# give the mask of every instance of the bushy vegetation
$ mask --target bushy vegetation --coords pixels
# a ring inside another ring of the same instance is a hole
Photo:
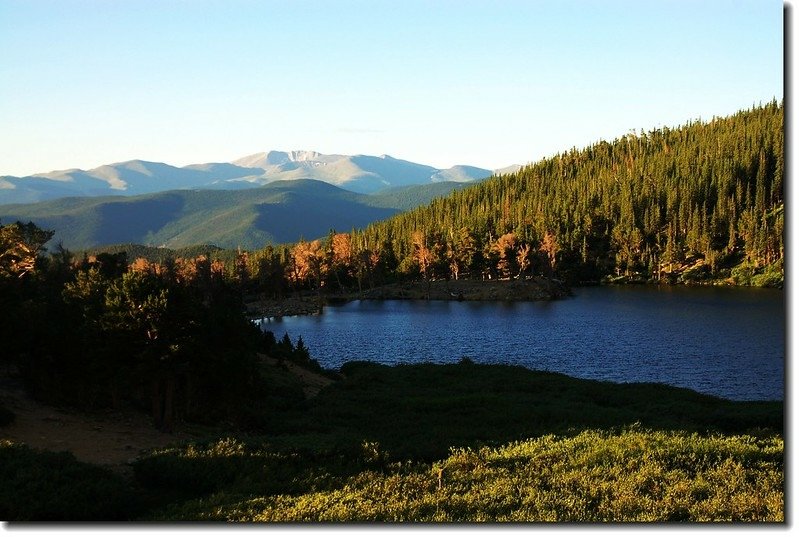
[[[147,516],[162,520],[499,521],[781,520],[782,514],[782,405],[778,402],[732,402],[684,390],[649,384],[628,385],[582,380],[517,367],[477,365],[465,361],[461,364],[384,366],[356,361],[342,367],[344,379],[330,386],[301,408],[283,412],[280,429],[261,437],[229,437],[156,452],[134,464],[139,483],[173,499],[168,506]]]
[[[200,474],[220,485],[216,494],[175,504],[155,515],[156,520],[286,521],[541,522],[741,521],[780,522],[784,520],[783,449],[782,439],[745,436],[706,436],[676,432],[658,432],[635,428],[616,433],[589,430],[570,437],[546,436],[495,447],[453,449],[448,457],[434,462],[389,462],[377,444],[363,443],[360,455],[345,457],[342,452],[312,458],[303,454],[282,455],[227,440],[199,450],[192,446],[179,453],[170,453],[167,467],[143,463],[139,472],[147,476],[204,486],[191,477]],[[167,462],[163,455],[156,461]]]
[[[772,264],[759,267],[750,263],[744,263],[732,269],[730,279],[737,285],[745,285],[759,287],[771,287],[782,288],[784,280],[784,262],[782,259]]]
[[[0,440],[0,520],[9,521],[111,521],[128,520],[141,514],[144,504],[136,491],[124,479],[108,470],[89,464],[79,462],[70,454],[65,452],[57,453],[34,450],[22,445]]]
[[[470,364],[421,364],[388,366],[365,362],[350,362],[341,368],[344,379],[331,385],[310,401],[301,411],[285,417],[283,433],[287,438],[296,435],[296,445],[312,435],[314,445],[356,444],[365,440],[376,442],[394,458],[432,461],[446,456],[451,446],[472,447],[504,443],[549,434],[570,434],[583,429],[609,429],[635,423],[658,430],[712,431],[728,434],[747,433],[764,428],[773,432],[783,431],[782,402],[735,402],[697,393],[689,390],[648,383],[621,384],[577,379],[556,373],[533,371],[517,366]]]

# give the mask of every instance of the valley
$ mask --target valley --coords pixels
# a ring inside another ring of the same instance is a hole
[[[261,248],[265,244],[292,243],[304,237],[311,240],[323,237],[332,229],[350,231],[424,204],[435,198],[465,187],[466,183],[447,182],[392,188],[377,194],[368,195],[351,192],[317,180],[283,180],[244,190],[178,190],[133,196],[63,198],[30,204],[0,205],[0,222],[33,221],[44,228],[56,230],[52,245],[60,243],[70,250],[84,250],[101,246],[129,243],[168,248],[177,248],[206,244],[229,249],[244,248],[250,250]]]

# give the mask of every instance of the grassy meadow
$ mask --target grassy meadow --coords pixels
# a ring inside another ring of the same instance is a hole
[[[205,430],[205,440],[155,450],[132,463],[132,476],[125,479],[107,470],[75,461],[70,455],[45,453],[7,442],[0,447],[0,514],[4,520],[256,521],[589,522],[691,521],[696,522],[784,522],[784,467],[783,406],[781,402],[733,402],[661,385],[597,382],[510,366],[478,365],[465,360],[458,364],[384,366],[362,362],[349,362],[316,397],[305,399],[300,381],[281,366],[263,366],[274,390],[260,408],[253,408],[254,429],[247,431]],[[76,482],[85,493],[73,493]]]

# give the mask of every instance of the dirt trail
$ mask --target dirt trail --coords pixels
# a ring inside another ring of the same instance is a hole
[[[45,405],[29,397],[18,380],[0,377],[0,404],[15,414],[15,421],[0,428],[0,440],[9,440],[27,445],[32,448],[58,452],[69,451],[80,461],[101,465],[127,474],[130,468],[127,463],[150,450],[199,438],[184,427],[178,426],[174,433],[162,433],[153,427],[150,417],[143,413],[110,411],[89,413]],[[287,361],[284,365],[301,380],[306,397],[313,397],[325,386],[333,382],[330,378],[309,371]],[[277,364],[273,359],[266,359],[269,364]]]
[[[125,471],[128,462],[148,450],[191,439],[192,435],[180,430],[172,434],[163,433],[154,428],[148,416],[132,412],[101,412],[87,413],[48,406],[34,400],[26,394],[20,383],[4,379],[0,387],[0,403],[15,414],[14,422],[0,428],[0,438],[24,444],[32,448],[58,452],[70,451],[78,460]]]

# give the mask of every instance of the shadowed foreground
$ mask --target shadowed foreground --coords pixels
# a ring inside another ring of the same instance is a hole
[[[81,465],[64,453],[56,462],[49,454],[10,444],[0,448],[0,515],[7,520],[426,521],[740,521],[780,522],[784,520],[782,402],[734,402],[658,385],[593,382],[516,367],[464,363],[459,364],[383,366],[353,361],[341,369],[342,378],[321,389],[317,396],[305,398],[299,378],[280,365],[265,366],[280,400],[262,420],[260,432],[208,431],[205,440],[154,450],[132,463],[133,476],[127,480],[98,467]],[[102,490],[104,502],[89,502],[87,497],[69,493],[77,481],[86,490]],[[52,480],[52,475],[72,475],[72,481]]]

